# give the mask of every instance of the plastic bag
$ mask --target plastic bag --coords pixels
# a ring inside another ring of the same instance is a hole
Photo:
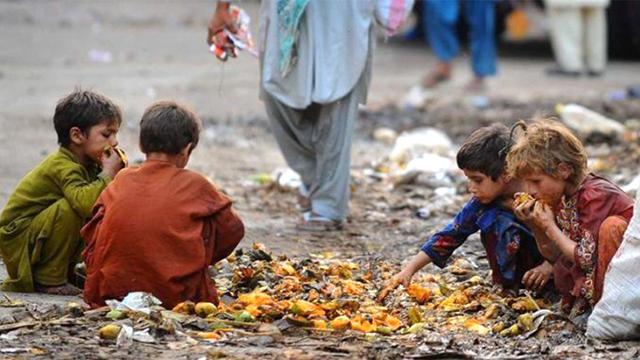
[[[413,8],[414,0],[376,0],[375,7],[375,17],[378,22],[386,31],[389,36],[396,33]]]
[[[250,30],[250,18],[243,9],[236,6],[231,6],[229,10],[231,17],[235,21],[237,30],[235,34],[226,29],[217,32],[213,36],[212,43],[209,49],[216,57],[222,61],[226,61],[230,55],[232,57],[237,57],[237,50],[245,50],[255,57],[258,57],[258,53],[253,42]],[[226,50],[219,44],[230,42],[235,46],[233,48]]]
[[[611,261],[604,281],[603,294],[600,300],[595,306],[587,325],[587,335],[596,338],[621,340],[640,338],[640,274],[638,270],[638,263],[640,259],[640,211],[635,211],[619,248]],[[640,191],[636,196],[635,209],[639,209],[640,203]]]
[[[110,299],[112,300],[106,300],[106,304],[113,310],[124,310],[141,312],[149,315],[151,311],[151,307],[160,305],[163,303],[157,298],[150,293],[142,292],[131,292],[121,301]]]

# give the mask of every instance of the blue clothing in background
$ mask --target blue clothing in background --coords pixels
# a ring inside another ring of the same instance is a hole
[[[455,250],[464,243],[469,236],[480,230],[481,241],[486,250],[487,256],[492,272],[493,282],[505,286],[516,286],[520,283],[525,272],[540,264],[543,259],[538,250],[532,233],[522,224],[517,221],[514,214],[494,203],[484,205],[474,198],[467,203],[450,224],[427,240],[421,248],[432,260],[438,267],[444,267],[448,259]]]
[[[423,22],[428,41],[437,58],[444,62],[449,62],[459,54],[459,42],[457,38],[456,25],[461,9],[464,14],[470,30],[470,47],[473,73],[480,77],[496,74],[495,18],[495,0],[425,0],[422,4]]]

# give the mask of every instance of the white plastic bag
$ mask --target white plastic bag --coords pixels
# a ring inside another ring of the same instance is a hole
[[[386,29],[387,35],[392,35],[396,33],[411,11],[412,11],[414,0],[375,0],[375,17],[379,24]]]
[[[595,307],[588,321],[587,328],[587,335],[596,338],[618,340],[640,338],[640,274],[638,267],[640,260],[640,190],[636,196],[634,214],[626,231],[621,245],[612,259],[605,277],[602,297]]]

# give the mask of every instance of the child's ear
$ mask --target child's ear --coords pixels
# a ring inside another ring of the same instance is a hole
[[[512,180],[511,176],[505,172],[506,173],[502,173],[499,178],[503,183],[507,183]]]
[[[180,155],[187,157],[189,157],[191,154],[194,147],[193,148],[193,143],[190,142],[181,150]]]
[[[571,167],[565,163],[560,163],[558,166],[557,171],[560,178],[566,181],[572,174],[572,172],[573,172]]]
[[[81,145],[86,139],[85,133],[79,128],[77,127],[72,127],[69,131],[69,136],[70,142],[76,145]]]

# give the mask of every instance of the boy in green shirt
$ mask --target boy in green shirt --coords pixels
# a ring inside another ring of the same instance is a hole
[[[63,295],[77,295],[82,291],[68,282],[68,273],[79,258],[83,245],[79,229],[91,214],[91,210],[99,195],[124,164],[114,149],[117,144],[116,135],[122,121],[121,109],[108,98],[95,92],[76,90],[58,102],[53,120],[60,146],[57,152],[50,155],[24,177],[9,198],[0,216],[0,251],[9,275],[0,288],[5,291],[28,292],[39,292]]]

